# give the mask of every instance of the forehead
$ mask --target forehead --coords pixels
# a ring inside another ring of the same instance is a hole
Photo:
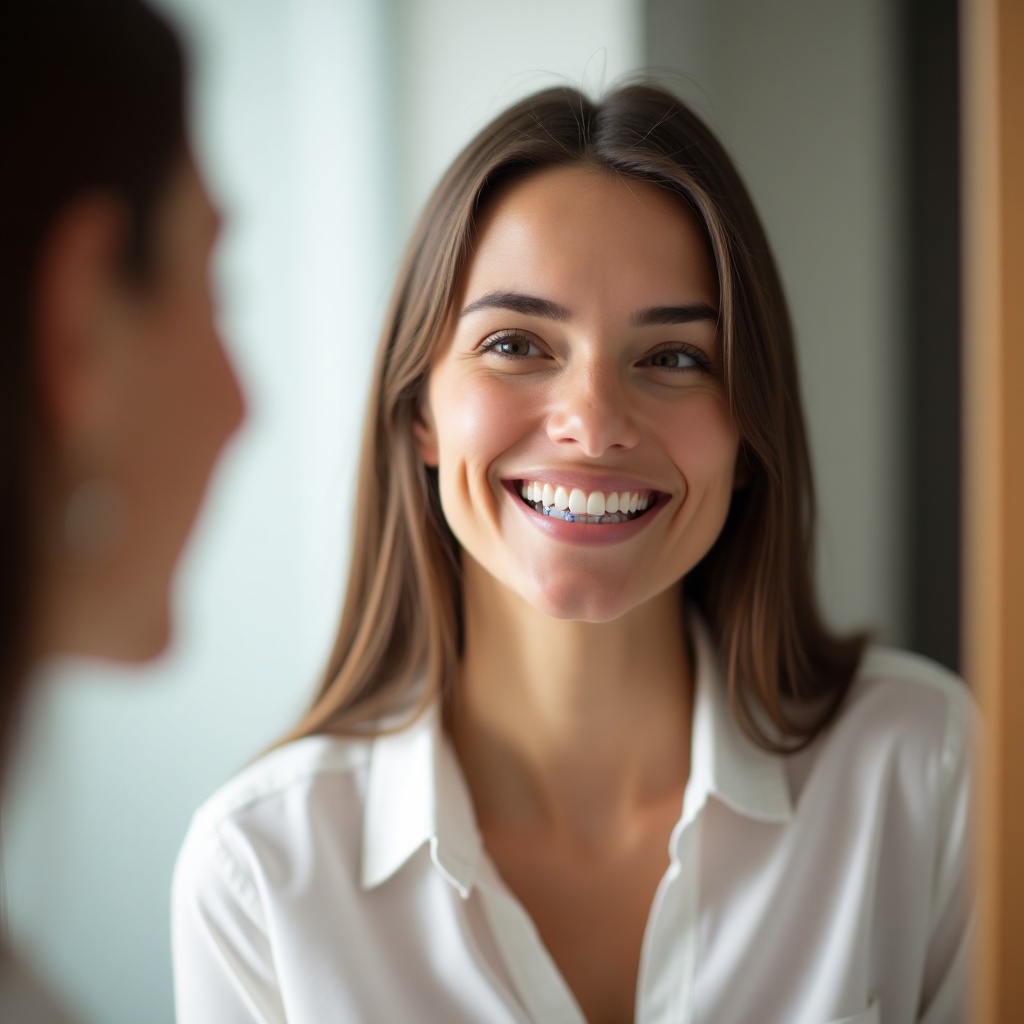
[[[463,279],[460,299],[467,300],[496,288],[514,289],[565,302],[571,307],[600,305],[610,310],[621,303],[632,309],[647,304],[693,301],[718,302],[717,274],[704,228],[682,200],[659,185],[583,164],[542,170],[506,188],[488,204],[477,225],[477,237]]]

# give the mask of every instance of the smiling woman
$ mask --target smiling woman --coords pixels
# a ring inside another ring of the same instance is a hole
[[[500,1022],[945,1022],[959,1019],[967,950],[965,855],[969,702],[960,683],[926,661],[832,634],[821,620],[810,580],[813,497],[789,320],[770,250],[746,192],[721,145],[685,106],[665,92],[638,84],[593,102],[571,89],[548,90],[518,104],[477,135],[438,185],[410,245],[383,333],[364,441],[352,569],[335,652],[310,711],[294,732],[199,811],[178,863],[174,899],[176,986],[180,1021],[320,1022],[327,1006],[338,1019]]]

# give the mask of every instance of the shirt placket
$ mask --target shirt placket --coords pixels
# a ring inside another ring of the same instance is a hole
[[[495,884],[482,883],[478,890],[494,940],[529,1018],[532,1024],[586,1024],[582,1011],[543,944],[534,924],[520,903],[512,894]]]
[[[643,942],[637,992],[635,1024],[690,1024],[693,1018],[694,990],[699,942],[699,834],[703,817],[698,814],[679,823],[672,837],[670,865],[656,892]]]

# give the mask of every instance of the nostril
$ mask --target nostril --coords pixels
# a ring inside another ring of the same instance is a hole
[[[579,446],[588,457],[598,457],[613,448],[625,449],[632,448],[639,441],[639,432],[632,418],[624,415],[591,414],[575,413],[568,415],[552,417],[548,425],[548,434],[555,443]]]

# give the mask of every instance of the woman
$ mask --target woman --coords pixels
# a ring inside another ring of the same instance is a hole
[[[206,267],[219,224],[190,155],[185,134],[182,56],[178,42],[163,20],[136,0],[35,0],[30,4],[7,4],[0,15],[0,332],[0,771],[9,757],[16,720],[34,663],[55,654],[86,655],[131,662],[149,659],[165,649],[170,631],[169,593],[175,564],[194,520],[214,461],[243,414],[240,393],[214,324]],[[42,1020],[41,996],[5,955],[0,958],[0,1019]]]
[[[959,683],[929,662],[831,634],[820,618],[811,585],[812,491],[789,319],[768,245],[746,192],[720,144],[681,102],[656,88],[631,85],[596,103],[567,88],[527,98],[485,128],[457,159],[429,201],[401,270],[377,362],[362,455],[351,575],[334,654],[309,713],[282,745],[244,772],[198,812],[176,869],[173,931],[180,1022],[523,1021],[935,1022],[959,1020],[966,957],[965,836],[967,696]]]

